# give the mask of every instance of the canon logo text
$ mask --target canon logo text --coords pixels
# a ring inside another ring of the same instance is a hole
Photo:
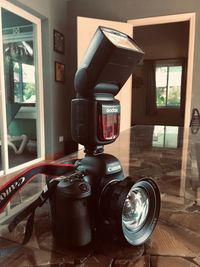
[[[12,195],[13,191],[14,191],[19,188],[23,185],[25,181],[25,177],[20,177],[18,181],[16,181],[8,187],[9,188],[4,189],[4,191],[0,193],[0,203],[6,199],[9,199],[9,196]]]

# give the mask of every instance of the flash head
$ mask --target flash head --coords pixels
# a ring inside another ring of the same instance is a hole
[[[78,95],[84,97],[88,97],[100,93],[110,93],[115,96],[119,91],[132,73],[134,68],[141,60],[144,54],[144,53],[138,46],[133,39],[128,36],[128,35],[116,30],[108,28],[102,27],[98,27],[83,58],[77,71],[75,77],[75,89]]]

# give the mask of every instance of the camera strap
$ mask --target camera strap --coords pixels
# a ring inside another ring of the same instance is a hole
[[[29,216],[26,225],[26,229],[24,237],[22,244],[26,244],[29,240],[32,234],[34,219],[35,210],[37,207],[41,207],[48,198],[54,191],[61,178],[59,177],[68,173],[75,169],[75,165],[71,164],[50,164],[42,163],[44,164],[39,164],[31,167],[25,170],[14,177],[7,183],[0,188],[0,213],[2,212],[8,203],[18,191],[22,189],[26,184],[33,180],[34,177],[39,174],[43,174],[47,175],[47,185],[44,187],[42,192],[38,198],[30,204],[17,215],[15,217],[11,222],[8,227],[10,232],[17,226],[17,224],[27,217]],[[52,178],[52,176],[57,177],[59,178]],[[63,179],[66,177],[64,175]]]

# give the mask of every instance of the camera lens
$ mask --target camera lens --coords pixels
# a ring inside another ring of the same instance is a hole
[[[124,204],[122,214],[122,222],[126,228],[130,230],[130,231],[135,230],[141,226],[145,221],[148,213],[149,207],[149,202],[148,197],[146,193],[143,189],[139,188],[134,188],[132,189],[131,189],[126,198]]]
[[[153,231],[155,227],[158,220],[160,208],[160,195],[159,190],[156,184],[152,179],[148,178],[144,178],[135,182],[132,177],[128,177],[123,180],[115,180],[107,184],[103,191],[101,195],[100,204],[100,211],[106,223],[110,225],[113,231],[118,236],[123,240],[127,242],[132,245],[141,245],[149,238]]]

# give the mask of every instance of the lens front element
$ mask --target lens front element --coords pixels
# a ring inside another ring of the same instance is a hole
[[[146,193],[143,189],[139,188],[134,188],[132,189],[131,189],[125,201],[122,213],[122,222],[127,229],[131,231],[135,230],[143,225],[146,219],[148,213],[149,207],[149,202],[148,197]]]
[[[155,182],[151,179],[147,177],[136,181],[132,177],[128,177],[123,180],[119,181],[115,180],[108,184],[101,196],[100,205],[102,215],[106,221],[110,223],[112,229],[115,234],[130,244],[135,246],[143,244],[151,235],[157,223],[159,215],[160,207],[160,195],[159,190]]]

